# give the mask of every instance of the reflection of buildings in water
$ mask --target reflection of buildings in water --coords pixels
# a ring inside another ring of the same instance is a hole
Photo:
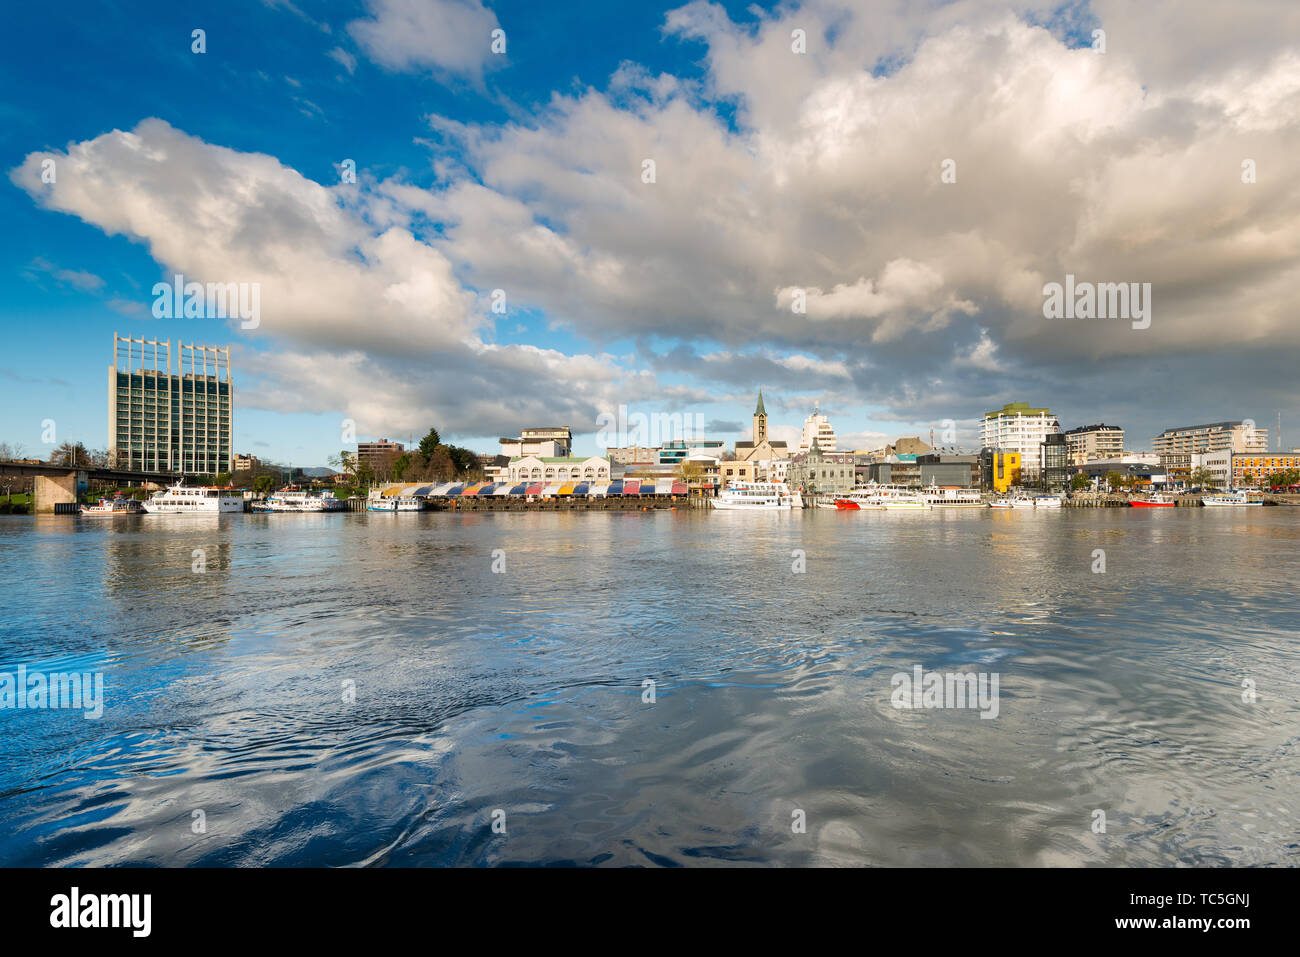
[[[223,585],[227,581],[232,554],[228,527],[230,517],[215,514],[137,515],[102,520],[103,588],[106,597],[124,599],[153,599],[159,594],[192,589],[198,576],[205,576],[205,584],[212,585],[214,574]]]

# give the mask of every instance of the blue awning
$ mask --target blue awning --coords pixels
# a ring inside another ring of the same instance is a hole
[[[574,488],[572,494],[576,496],[582,495],[584,496],[588,494],[591,483],[585,482],[577,484]]]
[[[465,489],[465,484],[459,484],[451,487],[443,493],[447,496],[459,496]]]
[[[623,480],[616,480],[610,483],[607,493],[609,495],[618,495],[623,493]]]
[[[512,495],[524,495],[527,493],[528,483],[524,482],[516,485],[510,489],[509,494]]]

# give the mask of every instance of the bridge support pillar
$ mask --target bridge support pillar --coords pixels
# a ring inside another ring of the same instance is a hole
[[[88,477],[85,471],[70,471],[66,474],[51,476],[37,474],[33,478],[33,512],[38,513],[51,513],[55,511],[55,505],[69,503],[76,504],[79,493],[88,487]]]

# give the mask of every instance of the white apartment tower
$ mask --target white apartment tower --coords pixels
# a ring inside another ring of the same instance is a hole
[[[1047,408],[1032,408],[1026,403],[1009,403],[1002,409],[985,414],[981,427],[981,445],[986,448],[1020,453],[1022,478],[1038,477],[1041,447],[1046,436],[1060,433],[1061,429],[1057,418]]]
[[[798,447],[798,453],[806,453],[811,449],[814,438],[823,453],[837,452],[837,442],[836,435],[827,417],[819,413],[819,403],[816,403],[812,413],[804,421],[800,443]]]

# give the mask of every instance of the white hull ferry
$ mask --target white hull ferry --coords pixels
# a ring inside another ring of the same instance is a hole
[[[244,508],[243,492],[227,488],[203,487],[187,487],[179,483],[154,495],[142,505],[143,510],[150,513],[181,514],[242,512]]]
[[[317,492],[302,489],[295,486],[289,486],[268,496],[259,511],[280,512],[321,512],[342,510],[347,506],[334,496],[333,492],[328,490]]]
[[[1263,501],[1250,501],[1244,492],[1229,492],[1218,495],[1202,497],[1202,504],[1206,507],[1234,507],[1263,506]]]
[[[933,507],[940,507],[983,508],[985,504],[978,489],[951,487],[931,487],[923,491],[922,495]]]
[[[422,510],[422,503],[418,499],[411,497],[373,497],[367,501],[367,511],[386,512],[397,512],[418,511]]]
[[[754,511],[765,510],[787,510],[797,507],[802,507],[801,495],[782,483],[755,483],[737,482],[722,490],[717,497],[710,500],[713,509],[724,510]]]
[[[1061,508],[1063,504],[1062,499],[1057,496],[1040,496],[1036,498],[1034,503],[1036,508]]]

